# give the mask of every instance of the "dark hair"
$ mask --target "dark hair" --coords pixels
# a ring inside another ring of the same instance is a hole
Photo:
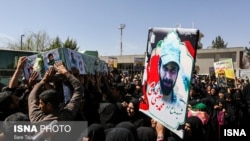
[[[117,69],[115,68],[114,67],[112,71],[111,69],[111,73],[118,74],[119,73]]]
[[[135,84],[131,83],[127,84],[124,86],[124,90],[125,89],[127,93],[132,94],[134,93],[136,87]]]
[[[133,135],[136,140],[137,138],[137,133],[136,126],[132,123],[128,121],[124,121],[119,123],[116,125],[116,128],[124,128],[129,130]]]
[[[118,90],[119,91],[123,92],[124,90],[125,85],[122,83],[112,83],[111,86],[111,88],[114,88]]]
[[[53,108],[58,108],[60,103],[59,94],[54,89],[51,89],[43,91],[39,96],[39,99],[41,100],[46,104],[48,103],[52,104]]]
[[[129,102],[129,103],[133,103],[134,109],[137,113],[139,110],[139,106],[140,102],[137,98],[132,98]]]
[[[8,112],[9,110],[9,106],[12,102],[13,98],[12,100],[12,92],[10,91],[3,91],[5,92],[1,92],[0,95],[0,108],[2,112]]]
[[[90,125],[88,129],[88,139],[89,137],[91,141],[96,141],[94,140],[98,141],[96,140],[101,141],[105,141],[105,133],[104,129],[105,130],[103,126],[97,123],[94,123]]]
[[[22,123],[23,124],[27,124],[31,123],[28,121],[30,121],[27,115],[23,113],[19,112],[12,114],[5,118],[4,122],[3,122],[1,127],[1,131],[3,131],[5,137],[4,140],[13,140],[13,134],[16,132],[13,132],[14,126],[14,125]],[[24,134],[22,133],[16,133],[17,135],[24,136]]]
[[[17,112],[12,114],[7,117],[6,118],[4,121],[4,122],[11,121],[30,121],[28,116],[25,114],[21,112]]]
[[[53,54],[51,53],[47,55],[49,56],[47,57],[53,56]]]

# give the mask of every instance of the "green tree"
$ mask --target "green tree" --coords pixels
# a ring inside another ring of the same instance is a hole
[[[225,44],[223,39],[219,36],[217,36],[215,40],[212,41],[212,48],[218,48],[216,49],[223,48],[227,48],[227,43]]]
[[[63,45],[59,37],[57,36],[51,43],[49,48],[45,49],[47,50],[56,49],[57,48],[61,48]]]
[[[73,50],[78,51],[79,47],[77,47],[77,43],[76,40],[71,39],[67,38],[65,42],[63,43],[59,37],[58,35],[55,39],[51,39],[45,31],[40,31],[37,33],[26,34],[24,40],[22,44],[22,50],[36,51],[41,52],[63,47],[72,49]],[[21,49],[20,44],[20,42],[11,42],[13,43],[8,43],[8,44],[7,48],[16,50],[20,50]]]
[[[78,51],[79,47],[77,47],[77,42],[75,40],[67,38],[63,45],[64,45],[65,48],[69,48],[73,50]]]

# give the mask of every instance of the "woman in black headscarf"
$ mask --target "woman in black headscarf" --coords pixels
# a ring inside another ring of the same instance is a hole
[[[156,141],[157,138],[156,133],[154,129],[150,127],[141,127],[137,128],[137,141]]]
[[[115,128],[105,129],[109,131],[106,132],[106,137],[105,141],[137,141],[134,138],[133,134],[128,129],[124,128],[117,127]]]
[[[105,141],[105,136],[104,127],[99,124],[95,123],[91,124],[88,128],[88,135],[85,137],[83,137],[83,141]]]
[[[238,125],[243,126],[241,125],[246,125],[249,119],[247,117],[248,108],[245,100],[243,97],[242,91],[239,89],[235,89],[235,91],[233,96],[234,102],[235,100],[236,112],[236,118],[237,118],[236,120],[238,124]]]
[[[243,96],[244,101],[245,100],[246,105],[247,109],[246,107],[247,110],[246,115],[246,119],[249,119],[250,117],[250,83],[249,83],[243,88],[242,92]],[[247,128],[248,127],[250,126],[250,120],[247,120],[245,124]]]
[[[226,107],[224,108],[226,108],[225,119],[225,125],[231,126],[235,126],[237,122],[236,119],[236,108],[235,101],[233,99],[232,93],[226,93],[225,96]]]
[[[126,121],[122,122],[121,122],[115,126],[117,127],[115,128],[124,128],[129,130],[133,135],[136,141],[137,139],[137,131],[135,126],[133,126],[135,125],[130,122]]]
[[[150,118],[141,112],[139,110],[139,100],[135,98],[131,99],[128,103],[127,110],[127,117],[128,115],[127,121],[128,121],[135,125],[136,128],[143,126],[150,126],[151,122],[150,123]]]
[[[205,140],[204,128],[202,122],[199,118],[195,116],[191,116],[186,119],[184,130],[184,141],[200,141]]]

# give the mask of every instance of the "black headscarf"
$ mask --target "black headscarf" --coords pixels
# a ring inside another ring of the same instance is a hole
[[[247,119],[249,119],[250,117],[250,83],[246,85],[243,89],[243,98],[246,102],[247,108],[247,113],[246,116],[247,114]],[[247,124],[246,122],[247,126],[250,126],[250,120],[247,120]]]
[[[137,128],[142,126],[146,126],[151,124],[151,123],[148,116],[143,113],[140,111],[139,110],[139,103],[140,101],[138,99],[134,98],[132,99],[131,99],[130,103],[133,103],[134,107],[135,114],[131,117],[128,118],[128,122],[129,121],[135,125],[136,127]]]
[[[156,133],[154,129],[150,127],[141,127],[137,128],[137,141],[156,141],[157,138]]]
[[[188,117],[185,122],[190,124],[190,127],[192,132],[191,136],[184,136],[184,140],[187,141],[200,141],[205,140],[204,129],[202,122],[199,118],[195,116],[190,116],[192,117]]]
[[[140,101],[138,99],[134,98],[132,98],[130,102],[133,103],[135,112],[138,112],[139,110],[139,103]]]
[[[127,129],[125,128],[120,128],[119,127],[110,129],[109,130],[106,134],[106,140],[104,141],[135,141],[133,134]]]
[[[104,127],[99,124],[93,123],[95,124],[90,125],[88,129],[88,135],[89,141],[105,141],[105,136]]]
[[[129,130],[133,135],[136,140],[137,138],[137,133],[135,125],[130,122],[126,121],[122,122],[121,122],[115,126],[119,128],[124,128]]]

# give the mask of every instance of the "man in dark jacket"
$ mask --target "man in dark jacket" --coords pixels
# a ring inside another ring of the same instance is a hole
[[[43,90],[42,92],[42,88],[51,81],[51,79],[54,75],[54,68],[50,67],[40,82],[37,83],[32,90],[30,94],[28,99],[29,109],[29,117],[31,122],[50,121],[54,120],[58,120],[73,121],[80,106],[83,90],[82,86],[79,80],[72,75],[65,67],[61,62],[55,62],[55,66],[59,75],[64,75],[71,85],[72,85],[73,89],[73,93],[71,98],[69,102],[64,106],[62,110],[60,110],[59,106],[60,102],[58,96],[59,98],[59,93],[53,89]]]

